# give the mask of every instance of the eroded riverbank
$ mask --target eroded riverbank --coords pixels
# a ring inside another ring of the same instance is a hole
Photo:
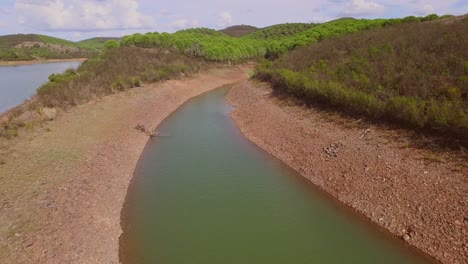
[[[5,140],[1,141],[0,190],[0,259],[6,263],[118,263],[118,239],[120,235],[120,214],[128,186],[141,153],[148,140],[147,136],[134,129],[137,124],[142,124],[150,129],[154,128],[173,111],[190,98],[223,85],[246,79],[249,67],[239,67],[212,70],[187,79],[149,85],[104,97],[99,100],[75,107],[67,112],[60,112],[57,119],[42,126],[34,128],[26,134],[9,141]]]
[[[233,118],[244,135],[253,142],[290,166],[312,182],[382,227],[444,263],[465,263],[466,259],[468,240],[466,210],[466,176],[467,166],[449,153],[436,153],[428,150],[412,147],[411,142],[402,131],[387,130],[373,125],[363,125],[356,122],[308,108],[298,106],[294,103],[274,97],[271,90],[268,86],[250,81],[245,81],[233,87],[227,97],[228,102],[234,106]]]
[[[70,62],[83,62],[87,60],[87,58],[76,58],[72,59],[43,59],[39,60],[21,61],[0,61],[0,66],[14,66],[27,65],[42,64],[51,63]]]

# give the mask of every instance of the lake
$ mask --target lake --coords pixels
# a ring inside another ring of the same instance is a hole
[[[48,76],[54,73],[61,73],[70,68],[76,68],[83,62],[60,62],[58,63],[51,63],[15,66],[0,66],[0,113],[5,111],[22,103],[35,94],[37,89],[43,84],[48,81]]]

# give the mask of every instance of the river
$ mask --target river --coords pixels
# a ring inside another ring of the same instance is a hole
[[[412,251],[399,240],[381,232],[364,220],[357,216],[317,189],[295,172],[245,139],[229,116],[231,108],[223,99],[228,88],[221,88],[189,100],[158,127],[161,137],[148,143],[141,157],[122,212],[122,227],[124,232],[120,241],[120,258],[125,263],[196,264],[283,263],[304,264],[341,264],[345,263],[374,264],[410,264],[430,263],[425,258]]]

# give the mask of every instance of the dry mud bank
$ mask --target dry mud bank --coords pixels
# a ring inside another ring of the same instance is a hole
[[[249,81],[245,81],[232,88],[227,96],[227,101],[235,107],[232,116],[243,134],[254,143],[293,168],[316,185],[376,223],[426,253],[447,264],[458,264],[467,263],[468,244],[467,185],[468,170],[465,151],[462,147],[458,153],[444,151],[440,152],[412,147],[411,140],[404,134],[408,132],[387,129],[324,113],[315,109],[298,106],[296,103],[272,96],[272,90],[265,84]]]
[[[233,67],[208,71],[184,80],[177,80],[151,85],[104,97],[99,100],[73,108],[67,112],[59,112],[57,119],[33,130],[11,141],[0,141],[0,258],[2,263],[118,263],[118,243],[121,232],[120,225],[120,214],[128,186],[141,153],[148,140],[147,136],[134,128],[139,123],[152,130],[172,112],[190,98],[223,85],[247,79],[249,67]]]
[[[74,59],[47,59],[41,60],[21,61],[0,61],[0,66],[17,66],[24,65],[43,64],[50,63],[69,62],[83,62],[87,60],[86,58],[78,58]]]

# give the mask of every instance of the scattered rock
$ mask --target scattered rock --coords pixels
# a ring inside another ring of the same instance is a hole
[[[338,157],[338,153],[339,151],[343,146],[343,144],[341,143],[332,143],[332,144],[325,148],[324,147],[324,152],[325,152],[327,157],[330,158],[334,157]]]
[[[402,240],[409,241],[410,240],[410,236],[408,234],[404,234],[402,238],[404,239]]]
[[[54,108],[43,108],[42,111],[43,118],[48,121],[54,120],[56,118],[57,114],[57,110]]]

